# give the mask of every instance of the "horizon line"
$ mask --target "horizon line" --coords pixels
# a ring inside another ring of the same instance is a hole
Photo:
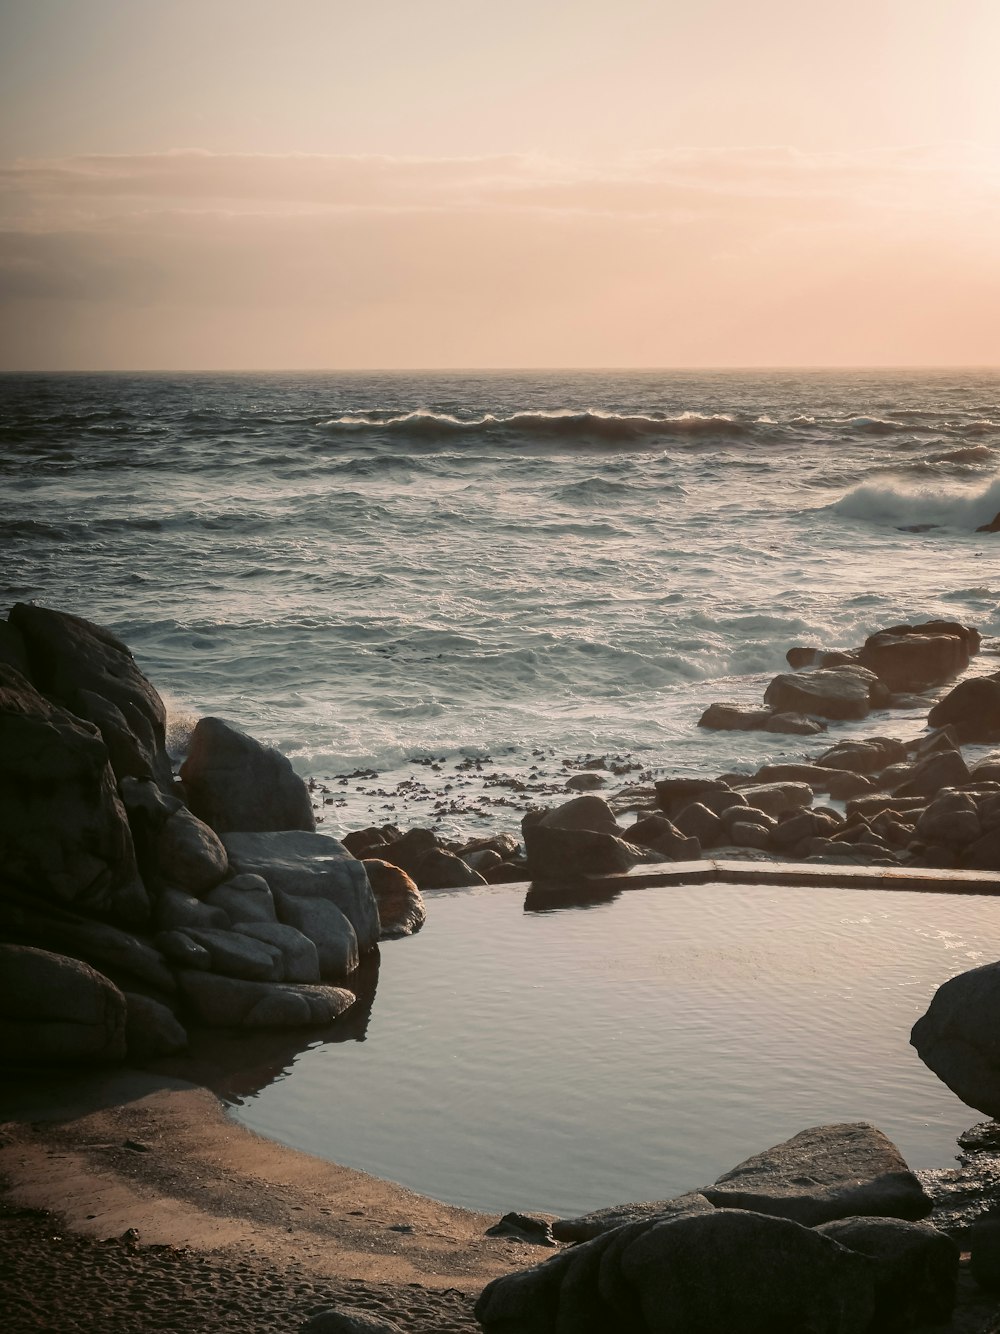
[[[1000,372],[1000,363],[880,363],[864,364],[843,362],[815,364],[774,363],[717,365],[706,364],[650,365],[577,365],[519,366],[515,365],[469,366],[369,366],[201,367],[74,367],[0,367],[0,376],[23,375],[235,375],[326,374],[554,374],[577,373],[740,373],[789,372],[801,373],[917,371],[928,372]]]

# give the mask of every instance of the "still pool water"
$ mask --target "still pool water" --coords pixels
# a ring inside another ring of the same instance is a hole
[[[299,1053],[287,1070],[233,1111],[245,1125],[288,1145],[386,1177],[448,1202],[491,1211],[536,1210],[568,1215],[626,1200],[665,1198],[706,1184],[747,1156],[814,1124],[872,1120],[897,1143],[913,1168],[948,1166],[957,1133],[983,1117],[962,1104],[920,1061],[908,1043],[909,1029],[946,977],[1000,957],[1000,898],[920,893],[704,885],[634,891],[595,906],[526,912],[522,892],[505,887],[429,894],[427,926],[416,938],[384,944],[377,992],[364,1040],[319,1043]]]

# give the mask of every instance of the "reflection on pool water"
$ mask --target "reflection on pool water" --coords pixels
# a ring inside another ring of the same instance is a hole
[[[234,1114],[251,1128],[299,1149],[376,1173],[443,1200],[490,1211],[539,1210],[568,1215],[624,1200],[664,1198],[707,1183],[745,1157],[816,1123],[872,1120],[897,1143],[913,1168],[949,1165],[957,1133],[979,1119],[924,1067],[908,1043],[909,1029],[946,977],[1000,957],[1000,898],[921,893],[702,885],[633,891],[595,906],[526,913],[522,891],[501,887],[429,895],[427,925],[418,937],[384,944],[377,993],[365,1040],[318,1044],[300,1053],[286,1075],[247,1100]]]

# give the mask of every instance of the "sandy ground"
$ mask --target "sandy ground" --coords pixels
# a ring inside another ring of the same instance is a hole
[[[3,1333],[85,1331],[89,1334],[142,1334],[146,1331],[182,1331],[186,1334],[294,1334],[308,1316],[333,1305],[384,1316],[411,1334],[472,1334],[480,1328],[471,1313],[475,1296],[489,1278],[538,1262],[551,1252],[531,1245],[483,1235],[496,1218],[442,1204],[384,1180],[299,1153],[257,1136],[227,1117],[216,1094],[169,1076],[131,1071],[79,1078],[35,1077],[0,1084],[0,1329]],[[1000,1298],[978,1290],[963,1264],[959,1303],[950,1334],[1000,1334]]]
[[[143,1331],[147,1330],[294,1331],[308,1315],[336,1303],[390,1316],[406,1331],[475,1331],[471,1302],[488,1278],[543,1259],[548,1251],[482,1234],[497,1218],[444,1205],[369,1175],[316,1159],[263,1139],[228,1119],[216,1095],[176,1080],[132,1072],[78,1080],[35,1080],[0,1091],[0,1233],[0,1327],[8,1334],[30,1330]]]

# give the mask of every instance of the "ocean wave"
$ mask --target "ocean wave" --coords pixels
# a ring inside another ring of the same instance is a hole
[[[901,529],[940,528],[969,531],[992,521],[1000,509],[1000,479],[996,479],[978,490],[907,487],[904,483],[865,483],[856,487],[829,508],[843,517],[881,525],[890,525]]]
[[[319,426],[331,432],[354,434],[372,432],[429,438],[509,435],[547,440],[591,439],[612,442],[626,442],[652,438],[746,437],[755,433],[752,425],[727,414],[707,414],[689,412],[664,417],[639,414],[619,414],[597,410],[523,411],[504,416],[488,413],[472,418],[460,418],[451,414],[418,410],[400,415],[374,413],[338,416],[319,422]]]

